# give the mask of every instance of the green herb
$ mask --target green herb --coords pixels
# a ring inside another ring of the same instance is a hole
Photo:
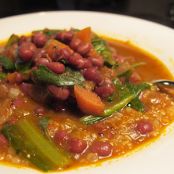
[[[130,68],[118,74],[117,77],[121,77],[124,76],[128,77],[132,74],[132,70],[137,67],[142,66],[146,64],[145,62],[137,62],[139,63],[135,63],[130,66]]]
[[[25,62],[19,59],[19,61],[18,59],[15,63],[15,67],[17,71],[24,73],[31,69],[32,63],[31,61],[27,62]]]
[[[69,69],[67,69],[65,73],[61,74],[58,75],[49,70],[48,68],[44,66],[40,66],[37,70],[35,70],[32,72],[34,79],[36,82],[40,82],[48,84],[51,84],[59,86],[72,86],[76,84],[82,84],[83,81],[84,83],[84,79],[80,72]]]
[[[100,116],[92,116],[94,115],[86,116],[81,118],[81,122],[83,122],[85,124],[93,124],[97,122],[105,119],[112,116],[115,112],[117,112],[126,106],[133,101],[134,102],[133,104],[137,103],[135,101],[136,99],[143,90],[150,88],[151,85],[148,83],[144,83],[136,85],[132,84],[123,85],[118,81],[120,80],[115,80],[114,83],[116,85],[117,89],[119,92],[120,101],[119,101],[112,106],[104,110],[104,114]],[[138,105],[135,106],[138,108]]]
[[[2,73],[1,71],[0,76],[0,80],[2,80],[6,78],[7,74],[6,73]]]
[[[47,129],[49,123],[50,117],[42,117],[39,121],[39,125],[43,130]]]
[[[68,154],[61,149],[57,148],[54,143],[53,143],[44,137],[44,136],[31,120],[27,120],[25,119],[17,122],[16,124],[12,125],[7,125],[1,130],[4,135],[9,141],[12,146],[16,151],[17,153],[22,155],[32,163],[39,168],[44,171],[54,170],[55,169],[59,167],[63,167],[69,164],[71,161],[69,154]]]
[[[101,55],[103,56],[105,64],[109,66],[112,66],[116,64],[116,61],[113,59],[111,49],[110,51],[109,47],[106,42],[97,36],[95,36],[92,40],[92,45],[93,45],[95,50]]]
[[[9,71],[14,70],[15,67],[13,62],[12,61],[12,60],[7,57],[3,56],[0,56],[0,66],[1,64],[4,69]]]
[[[12,34],[8,40],[6,44],[6,48],[9,47],[15,43],[17,43],[19,41],[19,37],[17,35],[13,34]]]
[[[140,100],[138,96],[132,100],[128,105],[129,107],[133,108],[138,111],[143,112],[144,112],[144,105]]]

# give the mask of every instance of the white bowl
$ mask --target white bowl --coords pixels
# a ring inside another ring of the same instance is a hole
[[[151,22],[126,16],[95,12],[69,11],[63,11],[61,12],[43,12],[17,16],[0,19],[0,39],[4,39],[9,37],[13,33],[23,34],[36,29],[42,29],[46,27],[51,28],[68,28],[72,27],[77,28],[82,28],[90,25],[94,31],[101,34],[122,40],[128,40],[158,57],[168,66],[172,73],[174,73],[174,30],[170,28]],[[172,125],[168,127],[165,135],[161,136],[160,139],[135,153],[119,158],[106,161],[100,165],[95,166],[95,165],[62,172],[54,172],[61,174],[107,174],[145,174],[150,173],[167,174],[174,174],[174,139],[173,135],[174,131],[174,126]],[[34,174],[41,173],[36,170],[25,168],[19,168],[7,166],[2,164],[0,167],[0,173],[11,174],[13,173],[18,174]]]

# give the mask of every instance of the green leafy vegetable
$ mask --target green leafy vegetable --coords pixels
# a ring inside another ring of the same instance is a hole
[[[25,73],[26,72],[31,69],[32,63],[31,61],[27,62],[21,61],[23,60],[17,60],[15,63],[15,67],[17,71]]]
[[[132,69],[133,69],[137,67],[142,66],[146,64],[145,62],[137,62],[139,63],[135,63],[131,65],[129,69],[125,70],[125,71],[118,74],[117,73],[117,77],[127,76],[128,78],[131,74],[132,73]]]
[[[7,74],[1,72],[0,75],[0,80],[2,80],[6,78]]]
[[[55,169],[59,167],[63,167],[69,164],[71,161],[69,154],[68,154],[61,149],[57,148],[52,142],[45,138],[38,128],[37,128],[31,120],[29,120],[23,119],[25,120],[21,120],[14,125],[6,125],[2,130],[2,132],[7,139],[8,139],[12,146],[16,151],[16,152],[21,154],[22,155],[32,163],[39,168],[44,171],[54,170]]]
[[[17,35],[13,34],[12,34],[8,40],[6,44],[6,48],[9,47],[15,43],[17,43],[19,39],[19,37]]]
[[[39,121],[39,125],[44,131],[48,126],[50,118],[48,117],[44,117],[40,119]]]
[[[140,103],[136,100],[141,92],[146,89],[150,88],[151,85],[148,83],[144,83],[136,85],[132,84],[123,85],[118,81],[120,80],[115,80],[114,83],[116,85],[117,89],[119,92],[120,101],[119,101],[112,106],[104,110],[104,114],[100,116],[92,116],[94,115],[86,116],[81,118],[81,122],[82,122],[85,124],[93,124],[97,122],[105,119],[112,116],[113,113],[117,112],[126,106],[130,103],[130,105],[132,101],[133,102],[132,105],[133,106],[136,108],[137,108],[140,110],[142,110],[142,104],[140,107]],[[137,104],[138,102],[138,105],[134,105]]]
[[[6,70],[10,70],[8,71],[14,70],[15,67],[13,61],[12,63],[12,59],[11,61],[8,57],[2,56],[0,56],[0,65],[2,65],[2,67]]]
[[[84,79],[80,72],[69,69],[67,69],[65,73],[61,74],[58,75],[49,70],[48,68],[44,66],[40,66],[38,69],[33,71],[32,73],[34,78],[36,82],[40,82],[44,83],[51,84],[59,86],[72,86],[76,84],[83,84],[81,83],[85,80]]]
[[[96,36],[96,38],[95,36],[92,40],[92,44],[94,47],[94,48],[99,54],[103,56],[105,64],[109,66],[112,66],[116,64],[115,60],[113,59],[111,49],[110,51],[109,47],[105,41],[100,38]]]
[[[129,107],[133,108],[138,111],[143,112],[144,112],[144,105],[140,100],[138,96],[132,100],[128,105]]]

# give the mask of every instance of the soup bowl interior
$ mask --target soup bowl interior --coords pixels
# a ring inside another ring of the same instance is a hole
[[[1,29],[0,36],[1,40],[8,38],[13,33],[19,34],[28,33],[35,30],[46,28],[56,28],[60,29],[69,28],[83,28],[90,25],[94,31],[99,34],[124,41],[128,41],[132,44],[158,57],[169,69],[174,74],[174,53],[173,49],[174,41],[174,30],[164,26],[143,20],[126,16],[116,15],[104,13],[90,12],[85,12],[63,11],[61,12],[44,12],[22,15],[1,19],[0,22]],[[174,132],[174,126],[170,125],[162,136],[158,140],[153,143],[136,150],[136,152],[131,152],[125,156],[114,159],[110,159],[100,164],[77,168],[68,171],[60,172],[58,173],[71,174],[77,174],[84,173],[82,174],[107,173],[129,174],[138,173],[144,174],[151,173],[156,173],[161,174],[166,173],[170,174],[174,173],[173,160],[174,162],[174,140],[172,136]],[[39,171],[32,169],[15,167],[1,164],[0,171],[7,174],[15,173],[22,174],[40,173]]]

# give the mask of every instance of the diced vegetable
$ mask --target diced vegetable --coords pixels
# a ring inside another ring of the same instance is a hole
[[[3,56],[0,56],[0,66],[1,64],[4,69],[9,71],[14,70],[15,67],[13,62],[7,57]]]
[[[38,69],[33,71],[32,73],[34,78],[36,82],[43,82],[41,83],[51,84],[59,86],[72,86],[76,84],[81,84],[84,80],[84,79],[80,72],[69,69],[67,69],[65,73],[61,74],[58,75],[49,70],[47,67],[41,66]]]
[[[134,103],[138,95],[144,90],[150,88],[150,84],[146,83],[144,83],[136,85],[131,84],[127,84],[127,87],[123,85],[120,84],[118,80],[117,80],[114,82],[117,87],[119,91],[120,101],[116,103],[112,106],[107,109],[104,110],[104,114],[100,116],[92,116],[94,115],[86,116],[81,118],[81,122],[83,122],[85,124],[93,124],[99,121],[106,119],[108,117],[112,116],[112,114],[120,110],[130,103],[134,100]],[[137,105],[136,107],[138,107]]]
[[[15,43],[17,43],[19,39],[19,36],[18,36],[14,34],[12,34],[8,40],[6,44],[6,48],[9,47]]]
[[[116,64],[116,63],[112,56],[112,53],[108,46],[106,42],[97,36],[92,39],[92,44],[94,47],[94,48],[97,52],[98,53],[102,56],[103,56],[105,64],[109,66],[112,66]]]
[[[103,102],[101,101],[100,97],[99,97],[93,92],[76,85],[74,87],[74,91],[77,102],[78,105],[82,112],[86,113],[87,114],[92,114],[96,115],[103,114],[103,113],[105,106]]]
[[[31,69],[32,63],[31,61],[27,62],[25,62],[21,60],[17,60],[15,63],[15,67],[17,71],[25,73],[23,72],[25,72]]]
[[[118,74],[116,75],[119,77],[130,75],[132,70],[133,69],[140,66],[146,65],[146,63],[144,62],[137,62],[139,63],[135,63],[131,65],[129,69],[125,70],[125,71]]]
[[[129,107],[133,108],[138,111],[143,112],[144,110],[144,105],[140,100],[138,96],[132,100],[131,103],[128,104]]]
[[[18,121],[16,124],[12,125],[6,125],[2,130],[2,132],[7,139],[8,139],[12,146],[16,151],[16,153],[20,153],[21,154],[32,163],[39,168],[44,171],[47,171],[55,169],[59,167],[63,167],[68,165],[71,162],[70,155],[65,152],[61,149],[57,148],[52,142],[45,138],[38,128],[34,125],[34,123],[30,120],[23,119],[23,120]]]
[[[7,74],[6,73],[2,73],[1,71],[0,76],[0,80],[2,80],[6,78]]]
[[[91,29],[92,28],[88,27],[86,28],[85,28],[81,30],[76,33],[75,38],[79,38],[82,42],[87,43],[91,43],[91,39],[92,35]]]
[[[42,117],[39,121],[39,125],[44,131],[46,129],[49,123],[50,117]]]

